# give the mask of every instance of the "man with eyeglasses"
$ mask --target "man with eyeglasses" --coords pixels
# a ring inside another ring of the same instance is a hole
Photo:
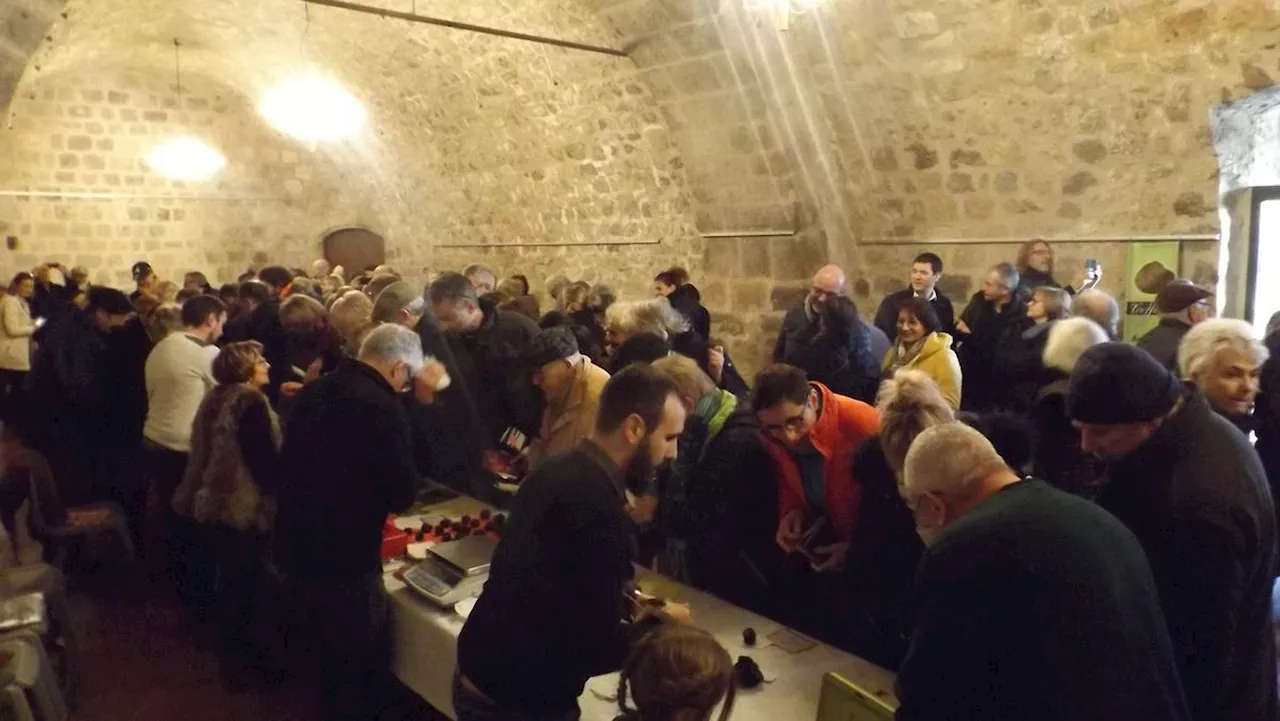
[[[1177,372],[1177,351],[1182,339],[1193,326],[1211,317],[1211,310],[1208,299],[1214,296],[1212,292],[1194,285],[1190,280],[1176,279],[1168,283],[1156,296],[1155,307],[1161,313],[1160,323],[1137,342],[1137,346],[1148,352],[1170,371]]]
[[[752,405],[773,462],[772,472],[779,491],[779,522],[775,539],[781,549],[803,563],[797,565],[805,570],[785,585],[797,596],[786,604],[785,613],[795,613],[792,624],[816,635],[830,637],[839,624],[840,609],[827,607],[837,591],[829,573],[842,568],[857,517],[861,489],[851,470],[854,454],[863,441],[879,432],[879,416],[873,406],[834,393],[820,383],[809,382],[803,370],[781,363],[765,369],[758,375]]]
[[[847,321],[848,328],[830,327],[836,314],[824,314],[824,307],[827,299],[845,295],[846,278],[842,269],[834,265],[826,265],[815,274],[809,294],[801,305],[787,312],[774,348],[773,359],[775,363],[788,363],[804,367],[802,359],[808,355],[804,352],[815,344],[840,338],[840,352],[847,361],[849,370],[863,377],[866,382],[857,384],[867,389],[866,397],[859,399],[869,402],[873,401],[880,373],[880,361],[882,357],[873,351],[872,326],[861,321],[856,315]],[[889,344],[887,337],[882,337],[882,351],[887,351]],[[885,335],[876,328],[875,333],[879,336]]]

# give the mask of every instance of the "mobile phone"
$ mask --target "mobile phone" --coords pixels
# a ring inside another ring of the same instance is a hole
[[[1091,275],[1096,275],[1100,264],[1096,258],[1090,258],[1085,261],[1085,271]]]

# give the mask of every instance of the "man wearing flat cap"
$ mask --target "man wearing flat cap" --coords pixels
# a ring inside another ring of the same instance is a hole
[[[1177,351],[1182,339],[1192,327],[1208,318],[1210,314],[1208,300],[1214,294],[1184,279],[1175,279],[1166,284],[1156,296],[1155,305],[1161,317],[1158,325],[1139,340],[1136,345],[1151,354],[1167,369],[1177,372]]]
[[[1081,433],[1082,449],[1109,463],[1097,502],[1127,525],[1139,539],[1151,565],[1192,716],[1197,721],[1248,721],[1278,718],[1275,648],[1270,615],[1277,556],[1276,522],[1265,472],[1245,436],[1214,411],[1193,384],[1181,384],[1148,353],[1122,343],[1103,343],[1083,353],[1071,377],[1066,399],[1067,413]]]
[[[538,438],[530,448],[528,467],[531,472],[549,457],[574,448],[580,440],[590,434],[597,417],[600,394],[611,376],[581,353],[575,336],[569,327],[559,326],[544,330],[534,337],[525,350],[525,365],[532,375],[532,382],[543,394],[545,401]]]

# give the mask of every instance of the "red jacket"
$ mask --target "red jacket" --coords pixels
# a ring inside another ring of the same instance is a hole
[[[852,463],[855,452],[864,441],[879,432],[879,416],[875,408],[863,402],[836,394],[820,383],[812,383],[822,396],[822,413],[810,432],[809,441],[824,458],[824,486],[829,517],[839,538],[843,541],[850,539],[857,517],[861,496],[861,486],[852,476]],[[766,445],[774,461],[778,486],[780,519],[796,509],[809,515],[809,508],[798,468],[790,450],[771,437]]]

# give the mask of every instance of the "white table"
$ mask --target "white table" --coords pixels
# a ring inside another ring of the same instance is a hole
[[[736,721],[809,721],[816,718],[822,677],[832,671],[897,705],[892,695],[893,673],[864,660],[820,643],[795,655],[771,645],[768,637],[783,625],[641,568],[636,576],[641,589],[691,605],[694,624],[713,634],[735,659],[745,654],[757,661],[768,684],[740,694],[733,716]],[[436,709],[456,719],[451,701],[452,681],[457,660],[456,643],[465,620],[430,603],[389,574],[385,580],[392,601],[394,630],[394,671],[401,681]],[[618,714],[615,696],[619,677],[616,673],[591,679],[579,701],[584,721],[610,721]],[[748,648],[742,641],[742,631],[749,626],[757,631],[757,646]]]

